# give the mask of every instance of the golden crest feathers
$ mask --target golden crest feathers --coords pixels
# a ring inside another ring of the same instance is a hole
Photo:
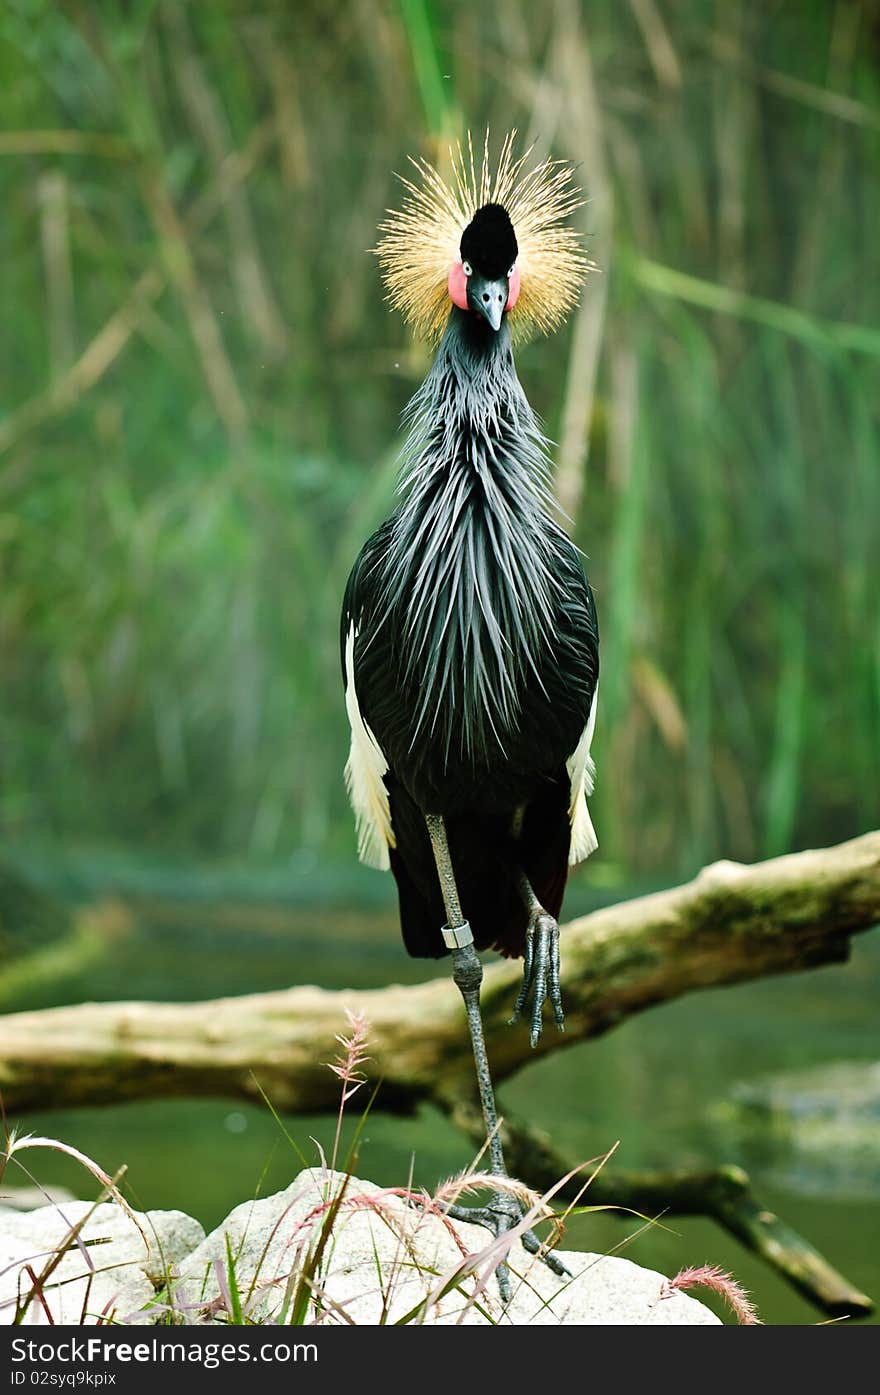
[[[519,299],[508,313],[513,337],[519,341],[556,329],[576,302],[582,283],[593,265],[583,251],[579,234],[564,221],[584,200],[573,180],[573,168],[564,161],[547,159],[527,169],[531,148],[514,160],[515,130],[504,139],[494,174],[490,162],[488,132],[484,142],[481,164],[476,163],[470,134],[464,147],[459,143],[450,148],[453,180],[449,184],[428,160],[410,158],[416,175],[411,179],[400,176],[406,192],[401,209],[389,211],[379,229],[381,237],[375,250],[390,303],[401,312],[418,337],[435,343],[443,333],[449,314],[448,274],[459,255],[460,237],[478,209],[489,202],[503,205],[516,231],[521,288]]]

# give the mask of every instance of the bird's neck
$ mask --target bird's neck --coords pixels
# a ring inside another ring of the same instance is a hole
[[[445,332],[429,374],[407,408],[410,436],[405,454],[403,487],[416,487],[426,474],[444,472],[452,489],[459,487],[462,475],[518,477],[523,487],[544,494],[548,469],[547,444],[517,376],[506,316],[497,333],[478,315],[453,307]]]
[[[516,375],[506,322],[497,333],[466,312],[454,308],[431,371],[408,408],[410,428],[402,482],[404,499],[395,517],[383,569],[386,612],[395,630],[403,681],[421,694],[416,730],[435,733],[449,751],[454,743],[475,760],[514,729],[525,675],[534,670],[552,608],[553,577],[546,564],[550,534],[559,530],[546,511],[549,503],[547,444]]]

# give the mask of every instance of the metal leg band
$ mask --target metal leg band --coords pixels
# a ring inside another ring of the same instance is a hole
[[[474,938],[469,923],[465,920],[462,924],[455,926],[444,925],[441,932],[446,946],[451,949],[460,949],[473,944]]]

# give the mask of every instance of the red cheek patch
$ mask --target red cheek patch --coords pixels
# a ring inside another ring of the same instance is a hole
[[[450,269],[448,277],[448,294],[455,305],[464,310],[468,309],[467,290],[467,281],[461,261],[456,261]],[[520,294],[521,284],[519,267],[515,266],[512,274],[509,279],[508,297],[505,310],[511,310],[515,305]]]
[[[467,294],[467,279],[463,270],[461,261],[456,261],[450,269],[448,279],[448,289],[449,295],[455,305],[464,310],[468,309]]]
[[[515,306],[520,293],[521,284],[519,267],[515,266],[512,274],[509,279],[509,291],[507,303],[505,308],[509,311]]]

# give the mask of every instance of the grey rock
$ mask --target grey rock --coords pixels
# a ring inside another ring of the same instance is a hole
[[[514,1294],[508,1310],[501,1309],[496,1282],[484,1261],[474,1269],[465,1257],[483,1254],[492,1241],[484,1229],[415,1210],[393,1192],[352,1177],[348,1183],[315,1276],[306,1321],[328,1324],[392,1322],[409,1314],[426,1323],[604,1324],[639,1325],[717,1324],[718,1319],[697,1301],[679,1292],[665,1298],[665,1277],[620,1258],[573,1252],[564,1254],[574,1278],[560,1279],[516,1243],[510,1257]],[[81,1233],[94,1267],[91,1277],[82,1249],[71,1245],[48,1281],[43,1294],[54,1323],[94,1323],[103,1312],[139,1324],[153,1323],[162,1310],[152,1302],[174,1266],[173,1304],[189,1321],[207,1322],[227,1316],[229,1290],[227,1240],[233,1254],[236,1285],[248,1317],[257,1321],[283,1321],[304,1263],[319,1241],[322,1225],[344,1181],[343,1175],[312,1168],[302,1173],[280,1194],[240,1205],[207,1238],[198,1222],[180,1212],[151,1212],[137,1216],[150,1238],[149,1250],[133,1221],[114,1203],[97,1206]],[[0,1214],[0,1321],[14,1320],[16,1294],[31,1288],[25,1264],[40,1272],[75,1223],[90,1211],[90,1202],[68,1201],[29,1212]],[[34,1325],[48,1320],[40,1301],[31,1300],[24,1321]],[[444,1281],[465,1263],[456,1287],[444,1294]]]
[[[106,1203],[96,1207],[80,1234],[84,1247],[72,1243],[44,1287],[44,1300],[55,1323],[94,1323],[105,1309],[120,1318],[139,1312],[150,1302],[170,1267],[192,1252],[204,1237],[204,1228],[194,1219],[179,1211],[135,1213],[149,1240],[149,1249],[133,1221],[116,1204]],[[17,1296],[26,1297],[33,1285],[24,1267],[29,1264],[38,1276],[69,1233],[69,1229],[91,1210],[92,1202],[65,1201],[26,1212],[0,1214],[0,1323],[14,1321]],[[30,1301],[24,1320],[28,1325],[48,1322],[43,1305],[37,1299]],[[86,1253],[94,1266],[91,1276]],[[152,1321],[150,1314],[143,1314],[144,1322]]]
[[[39,1209],[50,1203],[68,1202],[75,1199],[74,1194],[64,1187],[58,1186],[36,1187],[12,1187],[4,1185],[0,1191],[0,1217],[7,1211],[17,1212],[32,1211]]]
[[[462,1278],[459,1288],[441,1296],[442,1281],[462,1263],[463,1251],[478,1254],[491,1242],[486,1230],[415,1211],[396,1194],[352,1177],[333,1226],[316,1282],[308,1320],[332,1324],[393,1322],[424,1304],[421,1320],[434,1324],[505,1322],[519,1324],[713,1325],[720,1321],[699,1302],[679,1292],[664,1298],[665,1277],[624,1259],[569,1251],[564,1256],[574,1278],[560,1279],[516,1243],[510,1257],[514,1294],[506,1313],[500,1306],[496,1281],[489,1275],[482,1289],[474,1276]],[[241,1205],[181,1264],[176,1302],[209,1318],[223,1302],[228,1240],[234,1259],[236,1285],[249,1315],[256,1320],[279,1320],[296,1279],[291,1280],[317,1241],[330,1201],[344,1181],[341,1174],[312,1169],[299,1174],[285,1192]]]

